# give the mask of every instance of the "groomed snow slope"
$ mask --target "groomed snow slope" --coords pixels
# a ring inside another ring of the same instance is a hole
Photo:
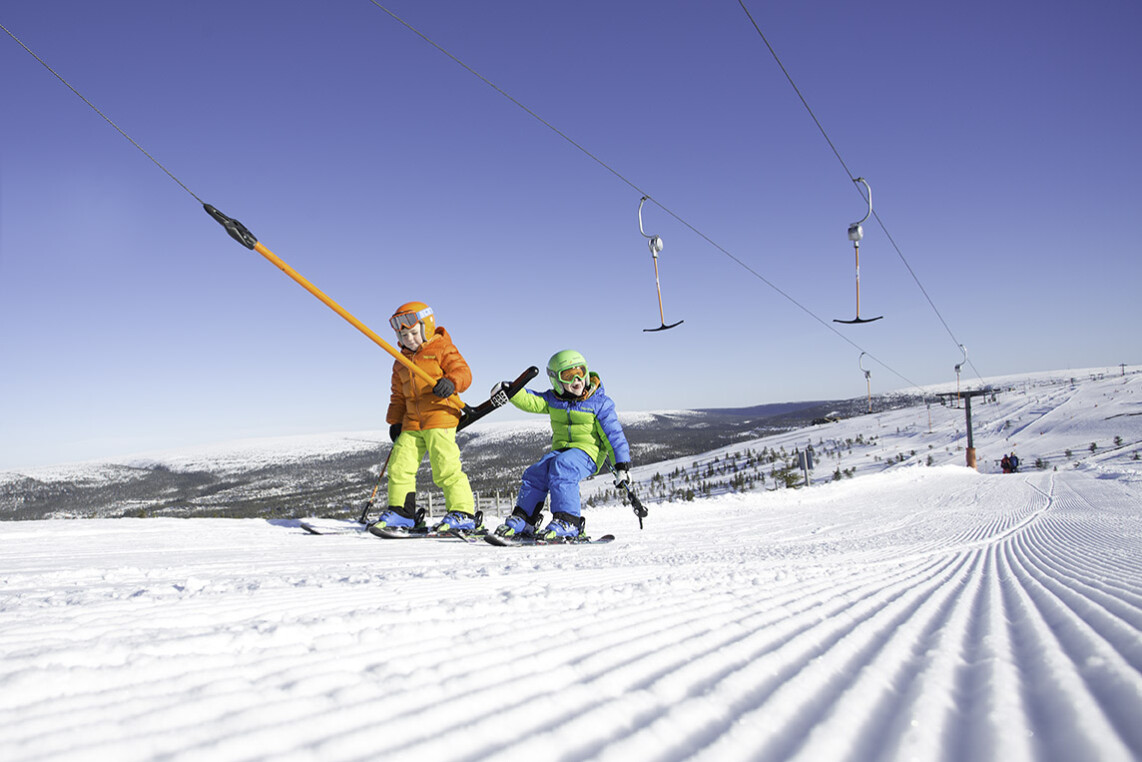
[[[1049,470],[1007,475],[974,472],[959,465],[904,465],[803,489],[721,495],[686,503],[654,504],[642,532],[628,507],[610,506],[589,513],[591,533],[615,532],[617,542],[601,546],[508,548],[441,540],[382,541],[367,535],[308,536],[290,521],[149,519],[3,522],[0,538],[0,760],[478,760],[882,760],[1137,760],[1142,755],[1142,488],[1128,452],[1139,442],[1132,379],[1070,390],[1055,406],[1071,405],[1076,452],[1111,413],[1125,444]],[[977,448],[1006,449],[1012,425],[980,433]],[[876,446],[917,433],[887,425]],[[1062,443],[1049,429],[1035,430],[1035,441]],[[1103,402],[1079,405],[1088,390]],[[1044,402],[1036,426],[1051,419]]]
[[[0,617],[0,756],[6,760],[105,759],[541,759],[1137,759],[1142,753],[1142,622],[1141,495],[1136,487],[1075,472],[986,477],[954,466],[872,476],[778,496],[725,496],[682,508],[659,506],[641,533],[625,508],[605,508],[591,518],[595,530],[621,535],[611,546],[504,549],[446,541],[383,541],[367,536],[317,536],[255,520],[103,520],[9,524],[0,537],[5,569]]]

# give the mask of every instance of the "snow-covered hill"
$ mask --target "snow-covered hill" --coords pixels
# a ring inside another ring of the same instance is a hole
[[[1126,368],[1120,374],[1094,370],[1030,374],[988,380],[994,394],[975,398],[972,404],[972,428],[979,472],[999,474],[1001,457],[1012,452],[1020,457],[1021,470],[1088,469],[1108,478],[1142,479],[1142,369]],[[832,480],[904,467],[966,464],[966,402],[948,400],[865,415],[734,444],[694,458],[680,458],[637,467],[633,474],[651,494],[677,495],[688,490],[707,495],[736,490],[734,484],[753,476],[753,488],[774,488],[774,470],[795,462],[794,452],[812,450],[815,464],[810,481]],[[954,384],[925,390],[930,394],[955,394]],[[593,490],[607,489],[604,480],[594,480]]]
[[[0,472],[0,519],[153,517],[296,518],[314,513],[356,515],[377,482],[378,472],[391,446],[387,430],[247,440],[73,464]],[[639,463],[695,454],[729,443],[807,424],[819,403],[800,403],[791,414],[786,405],[764,406],[746,411],[663,411],[626,413],[622,416],[632,451]],[[502,504],[517,487],[520,474],[550,443],[550,428],[546,417],[533,416],[521,422],[496,417],[483,420],[458,433],[466,470],[476,492]],[[443,499],[434,489],[425,463],[422,472],[420,496],[422,504]],[[902,399],[887,399],[884,404],[902,406]]]
[[[312,514],[356,516],[372,488],[389,445],[387,432],[359,431],[233,442],[84,463],[0,472],[0,519],[190,516],[285,518]],[[910,464],[963,463],[965,411],[940,402],[934,394],[955,392],[955,384],[872,397],[873,416],[865,399],[769,406],[720,411],[620,412],[648,497],[656,500],[769,488],[792,481],[797,451],[812,448],[816,461],[812,479],[820,481]],[[1062,371],[991,379],[996,395],[975,399],[974,415],[981,470],[996,470],[1003,452],[1018,451],[1026,466],[1121,461],[1132,421],[1129,395],[1121,400],[1124,412],[1104,411],[1102,424],[1087,432],[1057,426],[1049,419],[1037,428],[1056,431],[1058,442],[1029,436],[1038,418],[1073,395],[1076,401],[1056,415],[1074,416],[1074,405],[1098,404],[1097,391],[1074,395],[1080,385],[1129,377],[1140,368]],[[551,437],[546,419],[538,416],[519,421],[486,418],[459,435],[468,474],[490,510],[511,502],[521,472],[547,445]],[[423,466],[421,477],[421,503],[442,501]],[[844,421],[800,431],[798,427],[834,409]],[[602,478],[586,488],[596,501],[608,499]],[[1087,458],[1091,441],[1102,449]],[[932,403],[916,406],[923,393]]]
[[[504,549],[449,540],[383,541],[367,535],[311,536],[290,521],[141,519],[0,522],[0,759],[235,760],[263,759],[876,760],[884,759],[1129,760],[1142,758],[1142,480],[1142,374],[1023,379],[993,402],[972,405],[980,472],[963,467],[963,410],[934,405],[857,418],[748,442],[697,458],[639,466],[639,491],[652,496],[668,479],[710,482],[709,496],[653,502],[643,531],[629,509],[615,503],[589,510],[588,529],[619,536],[611,545]],[[772,476],[737,494],[716,467],[730,460],[743,472],[750,457],[811,445],[819,458],[810,489],[775,489]],[[997,474],[994,461],[1014,449],[1024,461],[1022,474]]]

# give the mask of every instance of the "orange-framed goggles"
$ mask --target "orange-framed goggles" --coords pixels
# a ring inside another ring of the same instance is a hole
[[[398,332],[405,329],[411,328],[420,323],[423,318],[432,315],[433,311],[431,307],[427,307],[417,312],[408,312],[395,315],[390,318],[390,324],[393,329]]]
[[[558,374],[560,381],[566,384],[572,384],[579,380],[585,380],[587,376],[587,367],[579,365],[563,369]]]

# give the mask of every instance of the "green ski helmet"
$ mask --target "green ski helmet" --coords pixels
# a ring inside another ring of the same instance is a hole
[[[557,392],[562,393],[566,391],[564,384],[571,384],[578,377],[589,379],[589,374],[587,362],[581,354],[574,350],[563,350],[554,354],[549,360],[547,366],[547,372],[553,388]]]

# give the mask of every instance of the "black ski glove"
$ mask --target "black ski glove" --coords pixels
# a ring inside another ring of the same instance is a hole
[[[631,466],[631,462],[620,462],[615,464],[614,469],[614,483],[617,489],[625,486],[629,488],[630,484],[630,479],[629,470]]]
[[[435,396],[442,398],[447,398],[453,395],[455,391],[455,383],[445,377],[437,381],[432,391]]]
[[[391,424],[389,430],[390,440],[394,442],[400,435],[402,431],[402,423],[394,423],[396,424]]]

